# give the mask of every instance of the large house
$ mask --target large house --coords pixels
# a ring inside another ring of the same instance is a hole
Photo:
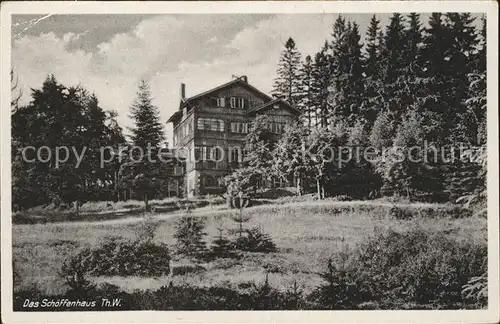
[[[298,117],[299,111],[284,100],[273,98],[249,84],[246,76],[235,78],[229,82],[199,94],[186,98],[186,85],[181,83],[181,96],[179,108],[167,121],[173,123],[173,145],[179,152],[183,152],[186,159],[184,171],[184,192],[189,196],[193,196],[221,192],[224,177],[238,167],[242,159],[242,153],[243,141],[250,128],[251,121],[258,115],[265,115],[269,117],[268,129],[277,141],[283,132],[286,124],[290,123]]]

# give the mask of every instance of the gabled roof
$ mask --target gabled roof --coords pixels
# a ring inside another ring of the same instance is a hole
[[[182,110],[178,110],[173,114],[171,115],[167,121],[167,123],[173,122],[182,116]]]
[[[274,99],[270,96],[251,85],[246,81],[241,78],[236,78],[236,79],[211,89],[188,98],[182,99],[179,106],[179,110],[178,110],[168,119],[167,123],[174,122],[182,117],[182,107],[185,106],[191,107],[190,102],[191,101],[201,97],[208,95],[211,93],[236,84],[239,84],[245,87],[258,94],[264,98],[269,101],[260,106],[249,109],[248,113],[252,113],[260,111],[267,108],[272,105],[276,103],[280,103],[284,104],[285,108],[289,109],[296,114],[300,114],[299,110],[291,105],[286,101],[282,99]]]
[[[245,81],[241,78],[237,78],[233,80],[222,85],[216,87],[204,92],[188,98],[184,100],[187,102],[196,99],[209,94],[211,93],[235,84],[239,83],[244,86],[257,93],[265,98],[272,101],[272,97],[259,90]]]
[[[282,99],[278,98],[273,100],[272,100],[263,104],[263,105],[255,107],[249,110],[249,113],[253,113],[267,108],[277,103],[281,103],[285,105],[284,106],[292,111],[297,114],[300,114],[300,111],[296,108],[294,107],[286,101]]]

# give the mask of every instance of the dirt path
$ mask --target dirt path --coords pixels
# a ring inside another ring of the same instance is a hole
[[[332,207],[355,206],[373,206],[390,207],[394,206],[399,207],[444,207],[450,205],[442,204],[418,203],[394,203],[375,201],[341,201],[321,200],[323,201],[298,202],[283,204],[267,204],[247,208],[253,210],[267,210],[272,208],[300,206],[303,207],[322,206],[327,205]],[[73,221],[48,223],[42,225],[44,226],[102,226],[120,224],[130,224],[142,221],[144,217],[135,215],[133,216],[108,220],[92,221]],[[220,215],[228,212],[228,209],[208,209],[204,207],[204,208],[192,210],[192,216],[211,216]],[[182,216],[185,212],[175,212],[173,213],[151,215],[150,218],[157,220],[165,220]],[[14,226],[34,226],[32,225],[13,225]]]

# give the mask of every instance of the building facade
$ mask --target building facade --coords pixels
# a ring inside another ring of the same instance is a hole
[[[187,98],[185,85],[181,83],[181,96],[179,108],[167,121],[173,124],[173,146],[185,157],[184,193],[190,196],[219,193],[223,192],[223,178],[239,166],[242,160],[244,138],[249,131],[251,122],[259,115],[267,115],[269,120],[268,129],[277,141],[285,130],[285,125],[297,119],[299,111],[284,100],[273,98],[249,84],[246,76],[236,78],[227,83],[191,97]]]

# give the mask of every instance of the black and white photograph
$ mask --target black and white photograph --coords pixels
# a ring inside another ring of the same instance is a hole
[[[148,3],[137,4],[137,11],[130,10],[132,4],[108,3],[105,10],[87,3],[80,14],[78,4],[51,10],[33,2],[33,11],[17,3],[2,4],[2,181],[2,312],[6,323],[21,322],[24,315],[33,322],[67,314],[74,322],[121,314],[121,321],[152,311],[158,320],[182,310],[184,319],[196,313],[199,321],[217,322],[216,314],[226,314],[231,322],[259,321],[277,322],[281,313],[289,321],[315,321],[300,314],[322,314],[320,322],[348,321],[349,311],[366,318],[362,322],[381,320],[385,311],[398,311],[405,322],[428,320],[426,311],[450,322],[476,319],[477,324],[498,321],[498,92],[498,64],[498,3],[484,1],[462,5],[422,1],[418,7],[373,2],[360,9],[352,1],[341,5],[321,2],[296,4],[234,3],[163,3],[164,10],[148,9]],[[251,311],[241,315],[220,311]],[[264,318],[252,317],[258,311]]]

